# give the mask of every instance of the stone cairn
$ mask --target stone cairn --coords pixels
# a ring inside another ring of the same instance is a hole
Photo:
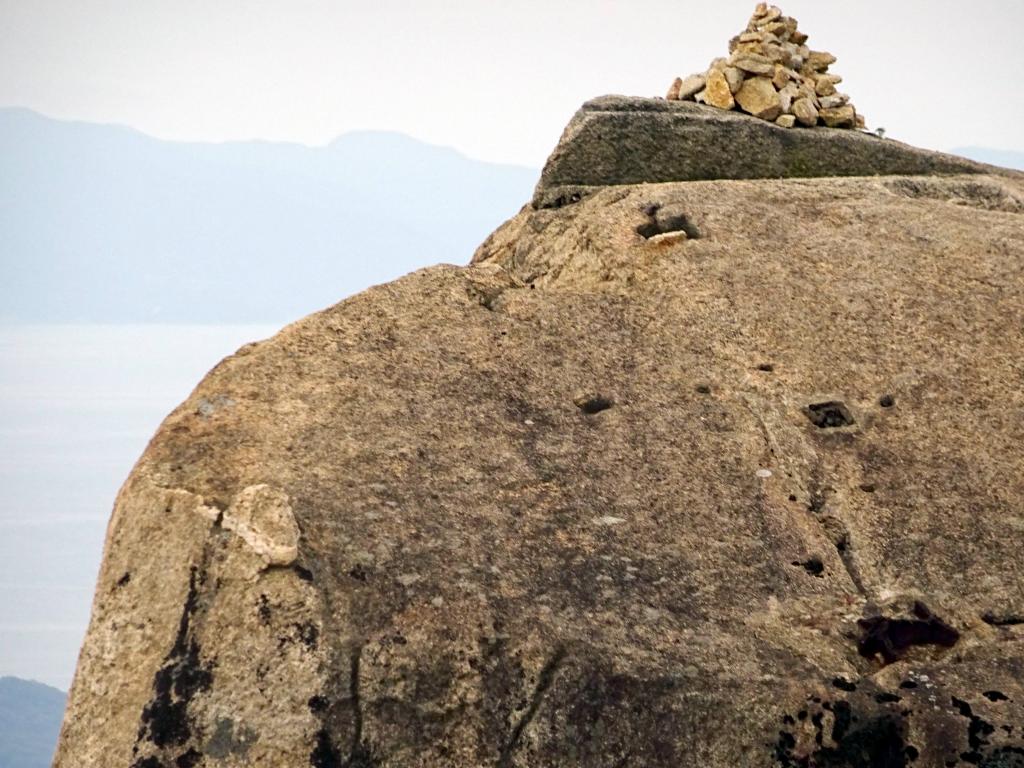
[[[744,31],[729,42],[729,58],[716,58],[706,73],[675,79],[666,99],[694,101],[727,110],[737,109],[787,128],[797,125],[812,127],[820,124],[834,128],[863,128],[865,123],[845,94],[838,93],[836,87],[843,79],[827,70],[837,59],[830,53],[811,50],[807,45],[808,36],[799,31],[796,19],[782,15],[780,8],[761,2]]]

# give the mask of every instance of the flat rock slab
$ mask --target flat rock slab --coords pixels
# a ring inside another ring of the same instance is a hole
[[[575,202],[598,188],[611,185],[728,179],[797,178],[898,175],[931,175],[993,173],[1001,170],[959,157],[923,150],[867,133],[825,128],[791,130],[736,112],[725,111],[698,104],[643,98],[607,96],[588,101],[574,116],[545,167],[533,199],[534,208],[558,207]]]

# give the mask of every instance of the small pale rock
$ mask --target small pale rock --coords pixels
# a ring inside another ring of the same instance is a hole
[[[773,84],[780,92],[789,83],[794,73],[786,67],[781,64],[776,64],[773,79]]]
[[[760,54],[745,52],[738,52],[731,57],[731,65],[744,71],[749,73],[765,75],[774,73],[774,64],[766,57]]]
[[[731,54],[750,53],[758,55],[762,55],[763,44],[758,42],[738,42],[734,49],[731,50]]]
[[[672,84],[667,92],[666,99],[670,101],[678,100],[680,88],[683,82],[681,78],[677,77]]]
[[[596,524],[604,526],[614,526],[626,523],[625,519],[613,516],[604,516],[593,520]]]
[[[813,84],[804,83],[800,85],[798,89],[800,98],[806,98],[817,107],[819,105],[818,98],[814,90]]]
[[[834,95],[821,97],[819,101],[821,109],[834,109],[846,105],[849,101],[849,96],[842,94],[838,94]]]
[[[816,125],[818,121],[819,113],[813,102],[807,98],[801,98],[792,103],[792,113],[803,126],[812,127]]]
[[[787,64],[791,61],[791,57],[784,48],[780,45],[765,44],[762,49],[764,54],[769,60],[775,64]]]
[[[686,232],[682,230],[663,233],[648,238],[646,242],[650,245],[667,246],[682,242],[688,239]]]
[[[739,37],[739,42],[763,42],[763,34],[760,32],[743,32]]]
[[[819,112],[821,119],[828,127],[837,128],[853,128],[856,124],[856,113],[854,108],[849,105],[828,109],[823,108]]]
[[[714,70],[724,70],[729,64],[728,58],[724,57],[719,57],[714,59],[711,63],[709,67],[709,71]]]
[[[815,93],[820,97],[832,96],[836,93],[836,89],[834,85],[826,81],[822,81],[815,84]]]
[[[809,56],[806,57],[808,66],[813,70],[817,72],[823,72],[832,64],[836,62],[836,57],[830,53],[818,51],[811,51]]]
[[[775,121],[777,125],[786,128],[793,128],[796,123],[796,117],[791,114],[782,114]]]
[[[683,80],[680,85],[678,92],[678,99],[683,100],[691,99],[695,94],[704,89],[706,82],[706,77],[701,74],[694,74]]]
[[[790,82],[779,91],[781,105],[783,113],[790,113],[792,110],[792,104],[799,96],[799,89],[794,83]]]
[[[770,79],[763,77],[755,77],[746,80],[735,98],[740,107],[748,113],[765,120],[774,121],[782,112],[780,97]]]
[[[843,80],[840,76],[824,74],[817,77],[815,85],[815,91],[818,96],[833,96],[836,92],[836,85]]]
[[[734,94],[740,89],[745,78],[745,73],[738,68],[730,66],[725,69],[723,73],[729,85],[731,93]]]
[[[705,102],[710,105],[722,109],[730,110],[734,107],[735,103],[730,86],[723,72],[717,69],[714,69],[709,72],[705,92]]]

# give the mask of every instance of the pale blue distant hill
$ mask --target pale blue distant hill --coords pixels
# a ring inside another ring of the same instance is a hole
[[[466,263],[485,236],[530,199],[537,170],[475,161],[447,148],[428,145],[394,132],[348,133],[323,148],[268,142],[184,143],[160,141],[128,128],[54,120],[24,109],[0,108],[0,322],[281,322],[297,318],[369,286],[436,262]]]
[[[55,750],[65,703],[66,695],[57,689],[38,683],[11,677],[0,677],[0,768],[48,768]]]
[[[952,149],[951,153],[981,162],[1012,169],[1024,170],[1024,151],[1003,150],[972,146]]]

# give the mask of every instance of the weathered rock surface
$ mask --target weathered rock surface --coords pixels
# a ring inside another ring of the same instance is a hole
[[[792,131],[738,112],[729,112],[692,103],[620,96],[606,96],[587,102],[574,116],[545,167],[533,199],[534,207],[556,207],[573,202],[606,185],[723,179],[794,178],[834,176],[919,175],[1007,172],[958,157],[927,151],[865,133],[821,128],[810,131]],[[805,107],[797,107],[799,118]]]
[[[161,427],[116,500],[94,604],[55,764],[56,768],[410,767],[517,767],[1020,766],[1024,753],[1024,189],[1020,173],[939,177],[729,180],[610,186],[559,210],[526,208],[483,244],[470,267],[436,266],[348,299],[222,361]],[[681,146],[693,151],[735,134],[734,151],[751,141],[774,162],[796,150],[775,137],[795,133],[750,120],[716,125],[699,110],[671,107],[620,118],[706,126]],[[845,133],[854,143],[802,145],[810,165],[829,161],[980,172],[983,167]],[[663,145],[607,129],[611,158]],[[663,152],[636,164],[654,169],[658,157],[693,175],[693,168]],[[738,178],[746,171],[719,158],[719,171]]]

